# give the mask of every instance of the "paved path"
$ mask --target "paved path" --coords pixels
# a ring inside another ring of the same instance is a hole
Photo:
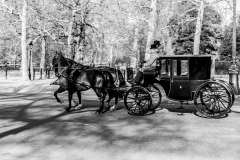
[[[130,116],[121,101],[119,105],[122,109],[112,112],[108,112],[104,114],[96,115],[95,112],[99,104],[96,100],[96,96],[90,91],[83,93],[83,100],[84,109],[67,113],[62,111],[67,104],[62,105],[56,102],[52,94],[58,86],[49,86],[49,83],[54,80],[45,80],[25,83],[4,81],[1,82],[0,101],[0,159],[3,160],[62,160],[161,160],[171,160],[216,159],[229,160],[227,159],[240,160],[240,105],[240,98],[237,99],[232,109],[233,110],[226,118],[218,119],[209,119],[201,118],[192,113],[196,110],[193,105],[184,105],[184,115],[179,115],[178,110],[174,109],[181,104],[163,98],[162,109],[151,115],[145,116]],[[64,93],[59,96],[67,102],[66,93]]]

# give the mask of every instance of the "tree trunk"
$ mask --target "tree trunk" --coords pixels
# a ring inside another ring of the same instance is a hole
[[[99,56],[99,61],[101,65],[103,58],[102,60],[103,52],[103,47],[102,42],[99,42],[99,46],[98,44],[99,48],[98,47]]]
[[[72,51],[72,47],[73,35],[72,37],[73,30],[73,26],[75,19],[75,11],[72,11],[72,15],[70,21],[68,25],[68,54],[67,52],[68,55],[66,56],[70,58],[75,57],[74,53],[70,52]]]
[[[97,64],[98,62],[98,51],[96,51],[94,59],[94,63]]]
[[[45,62],[46,48],[46,38],[44,35],[42,38],[42,51],[40,63],[40,70],[41,68],[43,72],[45,69]]]
[[[172,43],[172,39],[169,34],[169,31],[167,31],[167,39],[166,50],[166,54],[169,55],[173,55]]]
[[[23,5],[21,18],[22,24],[22,30],[21,41],[22,57],[21,63],[22,71],[22,80],[26,81],[29,80],[28,76],[28,72],[27,55],[26,38],[27,30],[26,32],[27,18],[27,4],[26,0],[23,0]]]
[[[81,43],[79,35],[74,41],[74,42],[71,46],[71,51],[72,55],[71,55],[73,60],[80,63],[80,57],[82,50],[80,43],[81,45]]]
[[[157,6],[157,0],[151,0],[150,10],[151,8],[150,15],[148,25],[148,31],[147,42],[146,47],[145,60],[149,59],[150,55],[149,53],[150,51],[150,46],[152,42],[153,44],[154,38],[155,22],[156,22]]]
[[[203,1],[200,1],[200,6],[197,19],[196,25],[196,29],[194,39],[194,48],[193,55],[199,55],[200,41],[201,32],[202,28],[202,24],[204,12],[204,5]]]
[[[138,59],[139,55],[138,43],[139,33],[139,29],[137,26],[135,29],[135,33],[133,47],[134,54],[135,55],[131,56],[131,65],[135,67],[137,66]]]
[[[170,32],[168,28],[166,28],[166,35],[167,39],[166,50],[165,48],[166,55],[174,55],[173,50],[172,42],[172,38]],[[169,0],[169,3],[168,12],[171,13],[173,12],[173,1],[171,0]],[[169,22],[170,16],[167,16],[167,22]]]
[[[233,33],[232,38],[233,36],[232,41],[232,57],[235,64],[236,52],[236,0],[233,0]]]
[[[108,59],[109,63],[113,64],[111,63],[113,63],[113,50],[114,46],[112,45],[110,46],[109,57],[109,61]]]

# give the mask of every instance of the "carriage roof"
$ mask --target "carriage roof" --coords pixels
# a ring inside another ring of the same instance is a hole
[[[171,69],[170,71],[172,75],[176,73],[174,72],[178,72],[177,76],[178,75],[181,75],[182,72],[186,72],[190,75],[187,76],[189,80],[203,80],[210,79],[211,75],[211,66],[212,64],[211,55],[165,55],[167,56],[162,56],[158,58],[160,61],[165,60],[171,61],[172,62],[167,64],[171,64]],[[200,75],[202,76],[197,76]]]

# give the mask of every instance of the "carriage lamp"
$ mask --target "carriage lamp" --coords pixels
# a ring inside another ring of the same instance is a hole
[[[238,67],[236,63],[236,0],[233,0],[233,28],[232,49],[232,59],[233,57],[232,63],[229,69],[229,82],[232,87],[233,87],[235,94],[239,95],[239,86],[238,71]]]
[[[32,53],[33,43],[34,42],[30,41],[29,46],[29,51],[30,49],[29,56],[29,80],[34,79],[32,78],[33,74],[33,68],[32,57]]]
[[[233,57],[233,60],[231,65],[229,69],[229,83],[233,88],[236,95],[239,95],[239,84],[238,71],[238,67],[236,63],[236,59],[237,58]]]

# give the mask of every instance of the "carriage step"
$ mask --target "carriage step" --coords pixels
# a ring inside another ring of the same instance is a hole
[[[183,105],[183,101],[179,101],[181,102],[181,105],[180,107],[176,107],[176,109],[184,109],[184,107],[182,105]]]

